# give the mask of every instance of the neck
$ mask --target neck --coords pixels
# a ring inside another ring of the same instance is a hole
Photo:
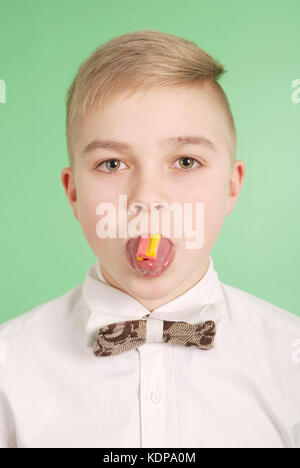
[[[100,269],[103,276],[107,282],[109,284],[113,287],[118,289],[128,294],[129,294],[151,312],[156,309],[164,305],[182,295],[186,292],[193,287],[203,278],[207,271],[209,266],[209,257],[207,257],[191,275],[183,281],[182,281],[178,287],[174,289],[166,296],[151,300],[138,297],[130,293],[110,275],[110,274],[100,263]]]

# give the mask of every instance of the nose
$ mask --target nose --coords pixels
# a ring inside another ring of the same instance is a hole
[[[168,174],[155,164],[153,157],[145,160],[145,164],[141,165],[134,175],[128,186],[128,197],[127,202],[129,221],[134,226],[141,231],[163,233],[169,238],[168,219],[172,193],[172,188],[169,183]]]
[[[134,202],[132,205],[133,208],[136,212],[138,214],[143,211],[146,211],[147,209],[147,203],[139,202]],[[161,210],[163,207],[163,205],[161,203],[157,202],[152,202],[152,206],[157,210]]]
[[[128,215],[133,215],[133,218],[140,217],[139,228],[146,232],[157,232],[162,233],[163,230],[165,236],[169,237],[169,232],[163,221],[164,216],[168,210],[168,204],[165,203],[164,205],[160,202],[149,201],[147,198],[147,203],[139,200],[132,203],[129,207]]]
[[[153,173],[153,168],[143,168],[143,171],[137,175],[134,181],[132,181],[128,195],[128,205],[132,207],[134,214],[142,214],[147,211],[150,212],[152,208],[154,211],[159,213],[168,206],[169,202],[168,192],[171,193],[170,186],[167,187],[167,181],[162,175]]]

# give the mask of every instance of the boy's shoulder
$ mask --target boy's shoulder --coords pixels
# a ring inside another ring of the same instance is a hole
[[[58,321],[68,316],[72,311],[80,298],[82,285],[80,284],[74,287],[63,294],[51,300],[41,304],[17,317],[10,319],[0,325],[0,339],[6,339],[22,331],[29,330],[37,326],[44,325],[54,320]]]
[[[280,328],[292,333],[300,333],[300,317],[287,310],[236,287],[220,282],[229,305],[230,309],[234,315],[244,321],[250,322],[253,324],[261,325],[265,328]]]

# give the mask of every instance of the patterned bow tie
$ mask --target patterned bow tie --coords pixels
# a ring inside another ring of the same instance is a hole
[[[93,348],[93,352],[96,357],[104,357],[119,354],[137,347],[147,342],[159,342],[185,346],[187,347],[194,346],[198,348],[207,350],[213,347],[216,330],[215,322],[211,320],[195,324],[191,324],[181,321],[177,322],[173,321],[159,320],[150,318],[146,320],[142,319],[112,323],[99,329],[97,335]]]

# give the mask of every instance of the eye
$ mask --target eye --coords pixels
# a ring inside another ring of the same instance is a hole
[[[97,170],[98,169],[102,166],[103,166],[103,169],[100,170],[103,172],[118,172],[118,170],[121,166],[122,163],[126,168],[126,165],[121,161],[117,159],[111,159],[109,160],[104,161],[100,162],[97,166]]]
[[[196,168],[198,163],[198,168],[200,165],[200,167],[204,165],[192,157],[184,156],[185,157],[178,158],[175,162],[179,161],[179,168],[181,168],[187,170],[194,168],[195,164],[193,163],[196,163]]]

